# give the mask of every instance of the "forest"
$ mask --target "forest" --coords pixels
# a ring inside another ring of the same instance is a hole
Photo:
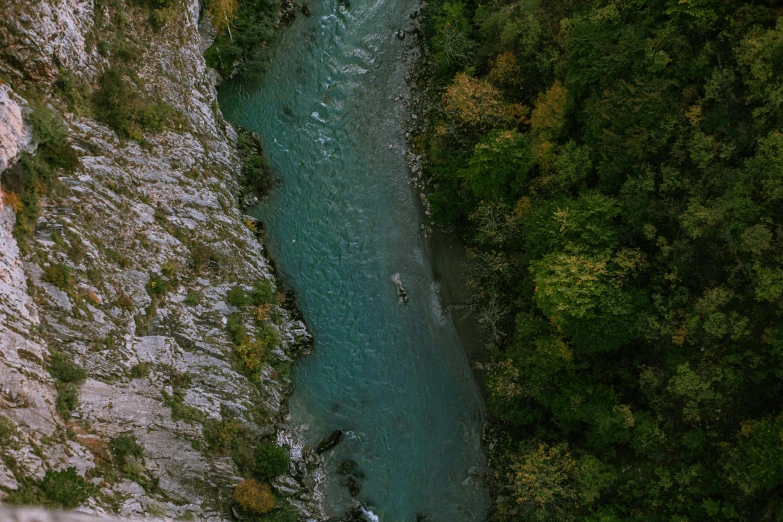
[[[426,37],[436,68],[429,90],[434,106],[428,131],[415,140],[429,158],[430,203],[436,222],[456,229],[468,246],[472,308],[484,330],[494,361],[486,381],[489,413],[497,441],[492,450],[493,522],[579,520],[595,522],[644,521],[783,521],[783,133],[783,8],[772,0],[495,0],[455,2],[432,1],[427,8]]]

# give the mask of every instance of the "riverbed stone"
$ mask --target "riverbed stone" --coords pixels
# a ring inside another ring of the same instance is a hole
[[[335,430],[320,441],[316,448],[316,453],[321,454],[333,448],[339,444],[342,439],[343,432],[340,430]]]
[[[355,497],[361,492],[362,488],[361,484],[353,477],[349,476],[347,480],[347,485],[349,492],[352,497]]]
[[[353,472],[357,465],[356,461],[349,459],[347,459],[342,461],[338,467],[337,472],[339,474],[345,475]]]

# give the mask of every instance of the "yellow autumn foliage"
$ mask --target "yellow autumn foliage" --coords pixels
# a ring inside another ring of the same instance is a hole
[[[496,57],[488,74],[489,80],[497,85],[505,87],[511,87],[520,85],[523,81],[521,70],[516,57],[513,52],[503,52]]]
[[[509,104],[503,100],[501,92],[487,81],[475,78],[463,73],[459,73],[443,94],[443,106],[450,118],[461,127],[470,127],[482,129],[515,127],[525,121],[528,110],[523,104]]]
[[[530,119],[531,129],[531,133],[539,143],[544,143],[555,139],[565,123],[566,111],[567,89],[557,80],[548,90],[538,96]]]
[[[207,6],[207,10],[211,16],[211,23],[219,33],[221,33],[228,28],[230,24],[236,19],[238,10],[238,4],[237,0],[211,0]]]
[[[266,352],[266,347],[264,342],[259,339],[252,339],[248,337],[241,343],[234,347],[234,351],[242,363],[245,370],[250,374],[256,374],[260,371],[263,364],[263,359]]]
[[[16,193],[12,192],[6,192],[3,196],[3,204],[10,206],[15,213],[21,212],[24,206],[20,197]]]
[[[263,514],[272,510],[276,506],[276,501],[269,486],[252,479],[248,479],[238,484],[234,491],[233,498],[242,508],[250,512]]]

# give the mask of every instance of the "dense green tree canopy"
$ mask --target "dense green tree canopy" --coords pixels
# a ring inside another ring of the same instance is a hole
[[[494,521],[541,520],[630,521],[783,521],[783,89],[783,9],[774,0],[503,0],[444,2],[430,2],[427,31],[438,66],[432,91],[439,106],[422,141],[430,159],[430,201],[436,219],[457,226],[468,246],[475,306],[495,362],[487,377],[488,403],[501,442],[495,447]]]

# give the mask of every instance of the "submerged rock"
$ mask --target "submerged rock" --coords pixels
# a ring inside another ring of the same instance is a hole
[[[345,516],[339,522],[367,522],[367,520],[364,516],[364,511],[360,505],[355,505],[348,510]]]
[[[362,488],[361,484],[353,477],[349,477],[347,481],[347,485],[351,496],[355,497],[361,492]]]
[[[355,497],[361,492],[362,488],[361,484],[353,476],[349,476],[347,479],[340,482],[340,485],[348,488],[349,492],[352,497]]]
[[[316,448],[316,453],[321,454],[335,447],[341,440],[343,432],[340,430],[335,430],[329,435],[320,441]]]
[[[337,473],[342,475],[353,474],[352,471],[357,466],[356,462],[350,459],[347,459],[342,462],[338,468]]]
[[[302,7],[301,11],[305,16],[310,17],[312,13],[311,10],[311,9],[309,4],[304,4]]]

